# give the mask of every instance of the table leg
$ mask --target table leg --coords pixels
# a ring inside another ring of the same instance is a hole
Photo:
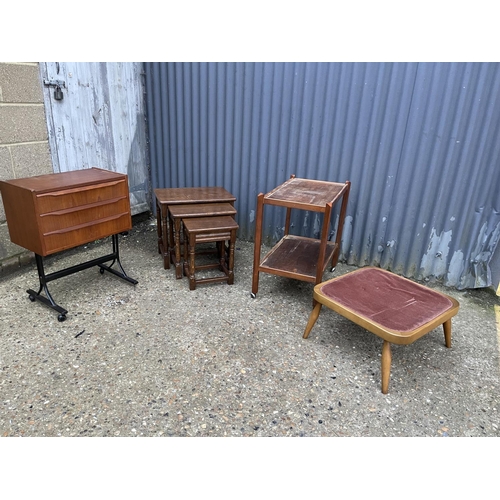
[[[251,295],[254,299],[258,291],[259,276],[260,258],[261,254],[262,234],[263,204],[264,198],[264,194],[260,193],[257,200],[256,223],[255,235],[254,250],[253,275],[252,278],[252,291]]]
[[[381,363],[382,379],[382,393],[387,395],[388,389],[390,376],[391,364],[391,359],[392,359],[390,342],[384,340],[382,350],[382,359]]]
[[[322,304],[318,302],[317,302],[314,308],[311,313],[302,338],[307,339],[311,330],[315,323],[316,322],[321,310]]]
[[[156,201],[156,211],[157,227],[158,247],[158,253],[162,254],[162,235],[161,214],[161,209],[157,199]]]
[[[229,244],[229,248],[228,271],[228,284],[231,285],[234,283],[234,251],[236,236],[236,230],[231,230],[231,238]],[[223,252],[225,255],[225,245],[222,241],[222,246]]]
[[[346,181],[346,186],[347,186],[342,198],[341,211],[340,210],[339,220],[336,232],[336,247],[332,257],[331,266],[331,271],[333,272],[337,265],[339,256],[343,230],[344,223],[346,215],[346,211],[348,202],[351,183],[350,181]]]
[[[451,317],[450,319],[444,322],[443,325],[445,340],[445,344],[447,348],[451,348],[452,337],[451,330]]]
[[[176,218],[174,222],[175,226],[174,238],[175,258],[175,264],[176,278],[181,280],[182,276],[181,258],[180,245],[181,218]]]
[[[291,218],[291,208],[287,208],[286,211],[286,216],[284,230],[284,235],[289,235],[290,224]]]
[[[187,233],[184,239],[184,245],[188,246],[189,262],[189,282],[190,290],[195,290],[196,286],[195,271],[196,271],[195,262],[195,255],[196,235],[191,233],[188,237]]]
[[[323,223],[321,235],[320,246],[318,258],[316,266],[316,277],[315,284],[321,283],[324,270],[324,260],[325,256],[331,217],[332,207],[332,203],[327,203],[325,207],[323,218]]]
[[[169,234],[168,211],[168,206],[163,204],[161,207],[162,232],[162,245],[164,265],[164,269],[170,269],[170,262],[169,239]]]

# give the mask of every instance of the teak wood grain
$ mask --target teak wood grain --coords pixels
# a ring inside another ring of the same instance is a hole
[[[132,226],[127,175],[96,168],[90,169],[1,181],[0,185],[11,241],[41,256],[45,256],[115,234],[130,230]]]

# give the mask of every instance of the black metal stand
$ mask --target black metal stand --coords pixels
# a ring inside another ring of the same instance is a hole
[[[46,275],[44,269],[43,257],[35,252],[35,257],[38,271],[40,286],[38,293],[30,289],[26,291],[29,295],[29,299],[33,302],[37,300],[58,312],[58,320],[61,322],[65,320],[68,311],[57,304],[53,299],[48,289],[47,284],[49,282],[75,273],[97,265],[100,269],[101,274],[107,271],[135,285],[138,281],[129,277],[124,270],[120,261],[119,255],[118,234],[112,235],[113,252],[110,254]],[[111,269],[115,262],[117,263],[121,272]],[[43,289],[46,296],[40,295]],[[103,264],[109,261],[113,261],[108,265]]]

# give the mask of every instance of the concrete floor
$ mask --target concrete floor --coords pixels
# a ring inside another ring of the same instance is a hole
[[[136,223],[128,235],[120,238],[121,261],[127,273],[140,282],[134,286],[94,267],[48,284],[54,299],[69,311],[65,322],[58,322],[56,313],[38,302],[30,303],[26,289],[38,289],[36,267],[29,264],[0,280],[0,436],[241,436],[338,437],[343,436],[498,437],[500,433],[500,378],[498,317],[500,301],[491,289],[459,291],[427,284],[456,298],[462,306],[453,321],[453,348],[446,349],[441,327],[408,346],[393,346],[391,380],[387,396],[379,390],[382,340],[324,307],[307,341],[301,338],[311,309],[313,284],[262,274],[257,298],[250,298],[254,244],[237,241],[234,284],[202,285],[190,292],[186,278],[176,280],[173,268],[165,271],[157,248],[155,220],[150,219]],[[109,239],[46,258],[46,273],[109,253]],[[325,279],[354,269],[340,264],[333,275],[326,271]]]

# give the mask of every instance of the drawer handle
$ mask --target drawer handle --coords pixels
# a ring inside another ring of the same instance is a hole
[[[83,186],[79,188],[75,189],[68,189],[60,191],[46,193],[42,193],[36,196],[39,198],[51,196],[52,197],[64,196],[70,194],[76,193],[80,193],[84,191],[95,190],[97,191],[103,188],[115,186],[124,182],[123,180],[118,180],[120,181],[116,181],[95,185],[95,184],[87,186]]]
[[[114,216],[108,217],[101,219],[78,225],[73,226],[69,228],[48,232],[43,234],[43,236],[49,236],[57,234],[62,234],[79,230],[88,227],[110,221],[118,219],[124,216],[128,216],[130,212],[124,212]]]
[[[57,215],[63,215],[93,208],[106,205],[110,205],[127,198],[126,196],[120,197],[93,203],[70,208],[51,212],[40,214],[40,217],[43,217]]]

